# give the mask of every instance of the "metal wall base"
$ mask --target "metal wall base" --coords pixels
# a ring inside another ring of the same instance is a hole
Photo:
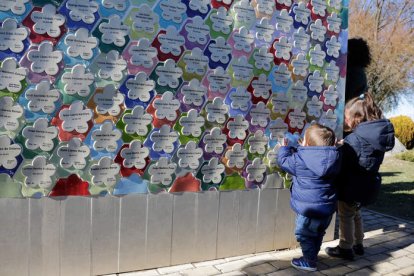
[[[0,275],[53,275],[96,275],[130,271],[201,261],[246,254],[293,247],[297,246],[293,233],[295,215],[289,207],[290,190],[274,189],[261,190],[148,195],[130,195],[122,197],[104,197],[96,198],[80,197],[29,199],[0,199]],[[333,223],[325,235],[325,240],[332,240],[334,233]]]

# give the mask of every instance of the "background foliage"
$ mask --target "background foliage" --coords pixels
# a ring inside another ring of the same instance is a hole
[[[394,126],[396,136],[404,146],[408,149],[412,149],[414,146],[414,123],[412,119],[410,117],[406,116],[398,116],[390,119]]]
[[[350,38],[355,37],[363,37],[368,43],[371,50],[372,62],[367,71],[369,86],[374,94],[377,101],[384,111],[389,110],[396,106],[400,95],[406,93],[413,93],[414,83],[414,0],[351,0],[350,6],[349,25]]]

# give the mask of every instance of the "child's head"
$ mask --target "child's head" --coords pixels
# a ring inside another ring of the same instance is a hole
[[[382,112],[375,103],[372,94],[368,92],[369,93],[364,93],[359,96],[354,98],[347,102],[345,109],[345,131],[351,131],[358,125],[363,122],[377,120],[382,117]]]
[[[314,124],[308,128],[306,130],[302,144],[302,146],[334,146],[336,142],[336,139],[334,131],[328,127],[318,124]]]

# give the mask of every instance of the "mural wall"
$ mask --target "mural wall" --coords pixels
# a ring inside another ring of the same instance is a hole
[[[249,189],[284,186],[285,176],[278,170],[276,162],[278,143],[286,136],[293,145],[313,121],[334,128],[339,137],[342,132],[347,43],[348,0],[319,0],[303,1],[281,0],[101,0],[97,1],[77,0],[9,0],[0,2],[0,197],[26,197],[144,193]]]

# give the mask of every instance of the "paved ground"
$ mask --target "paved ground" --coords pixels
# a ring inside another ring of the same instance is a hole
[[[408,222],[367,210],[363,211],[366,236],[364,244],[367,248],[365,256],[356,258],[353,262],[328,257],[322,249],[319,255],[320,261],[317,272],[307,274],[314,275],[349,275],[355,276],[378,275],[414,275],[414,222]],[[136,272],[117,274],[121,276],[144,276],[167,275],[171,276],[188,275],[197,275],[201,276],[214,275],[265,275],[269,276],[286,275],[300,275],[305,274],[291,267],[290,262],[291,258],[301,256],[300,248],[295,250],[275,251],[215,260],[211,261],[174,266]],[[323,248],[337,245],[338,240],[322,244]]]

